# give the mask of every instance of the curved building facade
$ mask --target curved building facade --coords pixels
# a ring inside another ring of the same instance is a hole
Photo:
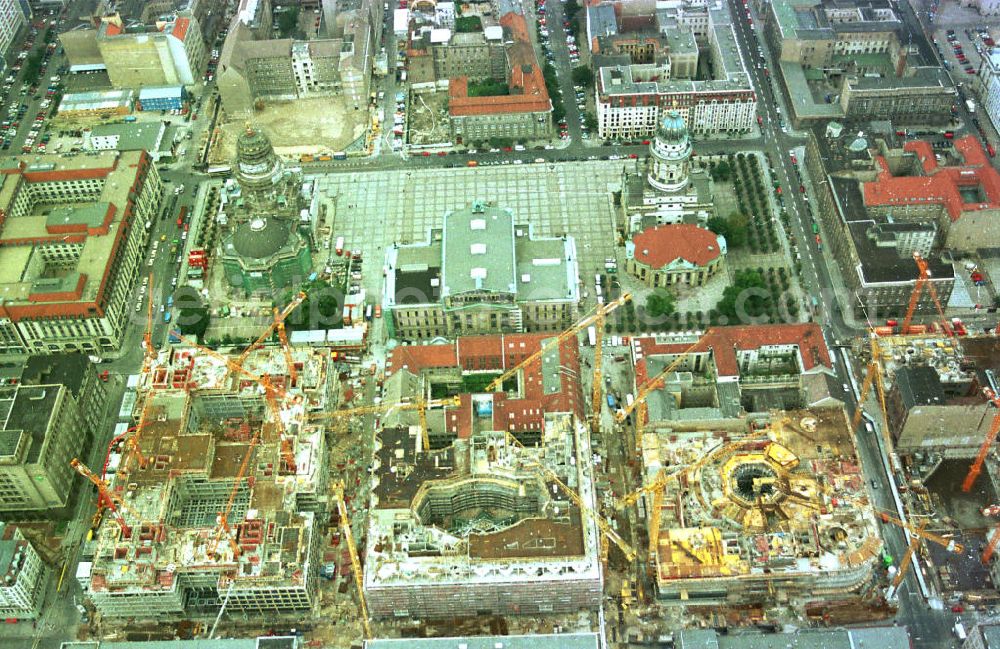
[[[651,187],[664,192],[676,192],[687,187],[689,175],[689,164],[692,152],[692,146],[684,119],[678,111],[670,110],[659,124],[654,139],[650,144],[649,166],[647,180]]]
[[[222,243],[223,252],[222,263],[227,279],[232,286],[242,288],[248,293],[273,290],[290,286],[305,279],[311,271],[311,258],[307,241],[281,219],[259,217],[238,225]]]

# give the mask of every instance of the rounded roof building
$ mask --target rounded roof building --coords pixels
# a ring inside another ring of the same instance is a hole
[[[242,288],[248,292],[281,288],[303,281],[310,273],[312,264],[308,243],[285,219],[256,217],[238,225],[222,243],[222,264],[231,285]]]
[[[692,152],[692,145],[684,118],[678,110],[668,110],[660,122],[654,138],[650,145],[648,182],[654,189],[665,192],[675,192],[684,188],[688,182],[689,162]]]
[[[668,269],[687,266],[704,267],[720,257],[725,250],[717,235],[709,230],[690,224],[671,224],[654,226],[634,235],[631,243],[634,247],[634,259],[639,263],[655,270]]]
[[[238,137],[236,144],[236,155],[235,176],[243,191],[250,193],[271,192],[284,170],[281,161],[275,154],[270,140],[263,132],[249,125]]]
[[[662,138],[665,142],[679,142],[688,137],[687,128],[684,119],[679,112],[675,110],[670,110],[664,117],[658,126],[656,137]]]
[[[279,220],[260,217],[246,222],[238,226],[232,236],[232,244],[236,253],[245,258],[258,260],[267,258],[273,255],[286,245],[289,239],[289,228]]]

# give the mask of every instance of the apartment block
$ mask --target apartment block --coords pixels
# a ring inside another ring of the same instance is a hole
[[[957,102],[957,93],[946,72],[936,67],[913,68],[909,74],[900,77],[892,76],[884,77],[848,76],[841,87],[840,104],[846,118],[861,119],[885,119],[904,124],[947,124],[951,117],[951,106]]]
[[[512,211],[477,202],[468,208],[445,214],[443,227],[432,231],[425,243],[392,246],[386,253],[384,303],[397,338],[415,339],[488,333],[563,330],[575,321],[579,299],[575,242],[572,237],[542,238],[533,236],[529,225],[516,224]]]
[[[645,420],[636,424],[650,431],[665,430],[684,422],[714,422],[739,418],[744,413],[758,413],[772,410],[811,407],[817,404],[828,404],[831,383],[837,379],[833,374],[829,351],[819,327],[814,324],[715,327],[705,334],[683,334],[633,338],[631,351],[635,367],[635,393],[674,362],[679,361],[670,374],[661,378],[664,387],[651,393],[647,399]],[[699,350],[689,352],[696,342]]]
[[[607,10],[603,4],[588,9],[588,30],[593,46],[610,55],[628,55],[628,62],[620,62],[613,56],[597,69],[597,113],[600,137],[608,139],[639,139],[652,136],[667,110],[677,110],[693,134],[744,133],[750,131],[756,116],[756,97],[737,47],[735,32],[727,5],[698,10],[695,3],[684,3],[695,13],[703,16],[707,29],[697,27],[702,21],[687,22],[681,19],[687,13],[678,10],[657,10],[639,3],[615,3]],[[714,78],[710,80],[692,80],[697,67],[699,48],[708,54]]]
[[[468,91],[469,77],[461,76],[450,79],[448,107],[452,134],[456,142],[472,143],[485,142],[494,137],[507,138],[521,141],[547,139],[552,135],[552,104],[528,34],[528,28],[524,16],[514,9],[501,16],[499,21],[508,42],[506,46],[508,96],[470,97]]]
[[[24,5],[18,0],[0,0],[0,71],[4,71],[6,67],[6,61],[16,43],[16,39],[26,25],[26,19],[24,11]]]
[[[765,37],[782,62],[792,62],[810,68],[826,68],[860,56],[878,54],[886,54],[896,57],[906,56],[899,50],[903,23],[892,4],[886,0],[838,0],[834,2],[821,2],[817,0],[777,0],[765,4]]]
[[[0,432],[0,513],[43,512],[64,507],[72,494],[76,474],[69,462],[82,452],[90,434],[79,404],[66,386],[55,384],[31,386],[16,385],[0,387],[0,412],[3,416]]]
[[[30,162],[16,158],[0,160],[0,269],[0,282],[6,298],[0,309],[0,354],[17,355],[79,351],[101,355],[117,353],[134,304],[133,294],[153,219],[157,217],[164,189],[150,157],[143,151],[117,153],[110,152],[72,158],[50,155],[33,156]]]
[[[904,364],[906,349],[887,345],[888,353],[894,353],[898,365],[893,374],[893,383],[886,399],[890,428],[895,442],[894,447],[901,452],[939,453],[948,458],[970,459],[976,455],[992,424],[992,418],[983,416],[988,404],[983,397],[970,389],[970,380],[955,384],[954,379],[961,374],[964,360],[960,358],[960,350],[937,346],[938,339],[913,339],[911,346],[919,356],[920,365]]]
[[[979,71],[981,83],[980,98],[983,109],[995,128],[1000,128],[1000,50],[991,50],[982,56]]]
[[[375,11],[374,2],[364,2],[358,9],[338,15],[334,30],[327,24],[327,33],[335,37],[305,41],[294,41],[290,39],[273,39],[270,29],[263,28],[261,14],[269,11],[266,0],[245,0],[233,20],[221,52],[216,79],[223,105],[229,115],[251,115],[257,101],[294,99],[315,96],[342,96],[356,108],[367,106],[376,39],[373,27],[373,15],[381,15],[381,5]]]
[[[463,76],[472,81],[481,81],[491,78],[500,81],[507,81],[509,72],[501,28],[487,28],[485,32],[469,33],[453,33],[447,29],[433,29],[428,27],[415,31],[412,35],[406,52],[409,72],[408,80],[413,83],[450,79]]]

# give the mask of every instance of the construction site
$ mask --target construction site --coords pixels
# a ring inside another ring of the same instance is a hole
[[[710,431],[681,424],[670,434],[646,433],[642,435],[643,495],[649,533],[650,556],[659,598],[694,605],[743,605],[756,602],[827,600],[856,595],[871,579],[881,543],[843,408],[787,412],[772,419],[750,419],[745,430]]]
[[[859,393],[858,404],[870,405],[871,417],[857,408],[851,423],[855,431],[864,419],[864,430],[879,447],[889,478],[888,485],[900,518],[881,512],[881,519],[905,530],[909,545],[895,575],[886,596],[892,600],[911,563],[923,598],[948,602],[956,609],[1000,601],[996,550],[1000,543],[999,507],[1000,467],[993,445],[1000,430],[1000,389],[994,369],[1000,360],[996,337],[969,335],[960,319],[946,319],[924,259],[914,252],[919,275],[902,321],[888,320],[884,326],[872,327],[868,339],[855,341],[853,359],[860,363],[855,373],[864,377]],[[929,295],[937,313],[926,324],[914,324],[914,314],[925,290]],[[892,557],[883,557],[888,567]]]
[[[105,517],[94,536],[93,561],[81,563],[77,576],[95,607],[104,618],[168,618],[214,614],[222,603],[233,612],[306,612],[316,603],[318,538],[315,519],[326,508],[326,459],[323,427],[308,420],[308,413],[324,409],[332,393],[326,355],[306,348],[291,351],[295,378],[289,377],[281,350],[258,350],[247,355],[236,372],[230,359],[191,348],[177,347],[160,355],[145,378],[135,431],[128,441],[128,453],[108,482],[108,495],[114,515]],[[275,398],[261,391],[255,376],[267,376],[268,389],[285,403],[278,411],[268,411]]]
[[[597,308],[562,333],[470,336],[443,341],[342,354],[306,335],[290,346],[283,322],[307,297],[300,292],[253,344],[242,350],[209,350],[173,333],[178,345],[156,353],[147,337],[130,430],[116,439],[100,472],[73,463],[101,494],[92,537],[76,575],[103,626],[197,621],[206,628],[268,616],[269,624],[328,625],[326,636],[345,646],[364,638],[563,628],[587,630],[605,609],[619,618],[610,635],[628,634],[650,616],[666,624],[722,626],[779,620],[861,621],[885,618],[904,577],[915,573],[947,602],[964,583],[965,599],[989,595],[968,585],[992,579],[986,522],[994,509],[996,469],[988,451],[1000,427],[992,373],[975,370],[980,356],[1000,353],[996,346],[965,353],[977,340],[940,334],[873,336],[854,356],[868,362],[858,400],[875,399],[882,421],[857,411],[852,420],[840,400],[835,360],[817,324],[721,327],[699,332],[633,338],[611,354],[620,367],[605,367],[602,336],[579,337],[632,298],[630,293]],[[860,451],[876,442],[887,445],[886,456],[903,498],[895,512],[877,499],[870,458]],[[931,484],[959,461],[969,476],[947,496],[935,495]],[[909,546],[896,563],[881,535],[891,527],[904,531]],[[351,631],[329,634],[338,620],[352,625]],[[954,516],[959,490],[970,504]],[[836,606],[852,606],[835,619],[827,613]]]

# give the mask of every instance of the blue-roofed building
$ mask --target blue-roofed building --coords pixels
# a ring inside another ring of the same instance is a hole
[[[139,96],[137,105],[137,109],[145,111],[182,109],[187,97],[186,92],[183,86],[164,86],[160,87],[152,87],[142,88],[139,92]]]

